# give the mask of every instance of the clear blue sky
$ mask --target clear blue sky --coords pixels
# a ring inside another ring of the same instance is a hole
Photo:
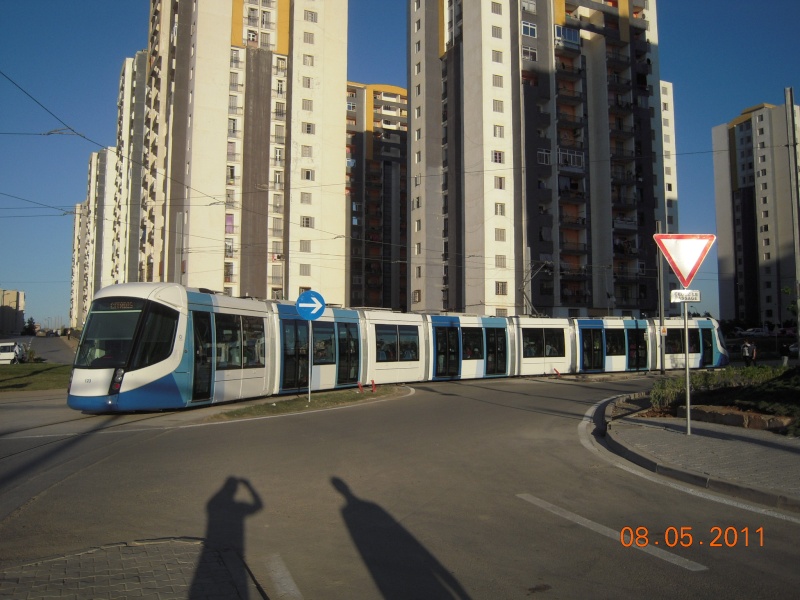
[[[45,324],[67,323],[71,272],[72,209],[86,197],[88,154],[115,143],[117,85],[123,60],[146,46],[149,4],[147,0],[82,0],[78,2],[44,0],[34,3],[1,0],[0,5],[0,68],[32,97],[27,96],[0,76],[0,238],[5,252],[0,264],[0,288],[24,290],[27,299],[26,316]],[[793,86],[800,96],[800,73],[796,26],[800,19],[800,1],[776,0],[766,3],[732,0],[660,0],[658,6],[661,76],[674,84],[681,231],[687,233],[716,233],[710,128],[735,118],[745,108],[763,102],[783,104],[783,88]],[[405,0],[350,0],[349,79],[365,83],[383,83],[406,86]],[[717,314],[716,255],[712,251],[692,284],[703,292],[702,309]],[[58,118],[89,139],[53,133],[63,127]]]

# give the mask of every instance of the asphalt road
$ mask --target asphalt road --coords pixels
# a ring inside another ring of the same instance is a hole
[[[236,546],[270,597],[316,598],[636,598],[794,598],[800,583],[797,515],[783,517],[738,503],[724,503],[623,465],[590,438],[586,415],[601,399],[650,387],[652,381],[645,378],[618,381],[502,380],[418,385],[412,395],[340,409],[247,421],[201,424],[208,411],[109,417],[88,416],[65,409],[63,393],[0,398],[0,565],[80,551],[110,543],[173,537],[207,538]],[[619,542],[627,527],[641,545],[647,528],[647,552]]]

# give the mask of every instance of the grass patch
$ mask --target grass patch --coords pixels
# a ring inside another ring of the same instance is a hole
[[[692,405],[706,405],[732,407],[745,411],[751,411],[769,415],[788,416],[794,419],[786,433],[793,436],[800,435],[800,368],[760,366],[739,368],[733,367],[712,371],[691,372],[690,377]],[[685,377],[671,377],[658,380],[651,393],[651,403],[653,408],[661,410],[673,410],[685,401]]]
[[[66,390],[68,387],[70,374],[72,367],[71,365],[41,363],[25,363],[13,365],[0,365],[0,392],[29,391],[36,391],[58,389]]]
[[[322,392],[312,392],[310,405],[307,394],[272,397],[251,402],[246,406],[231,405],[231,409],[210,417],[208,421],[224,421],[285,414],[328,408],[370,400],[392,396],[405,389],[400,386],[390,385],[378,386],[374,393],[367,387],[363,393],[359,393],[357,388]]]

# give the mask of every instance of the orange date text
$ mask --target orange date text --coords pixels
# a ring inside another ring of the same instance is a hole
[[[643,526],[632,527],[627,526],[620,529],[620,542],[626,548],[630,547],[665,546],[669,548],[682,547],[705,546],[715,548],[751,547],[764,547],[764,527],[753,528],[747,527],[738,528],[731,526],[726,527],[718,526],[712,526],[708,532],[696,530],[689,526],[670,526],[663,532],[654,532]]]

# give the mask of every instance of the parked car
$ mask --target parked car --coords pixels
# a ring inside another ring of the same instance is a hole
[[[795,342],[789,346],[789,350],[791,354],[791,355],[796,356],[798,353],[798,342]]]
[[[12,364],[26,361],[27,357],[27,353],[23,344],[13,341],[0,341],[0,364]]]
[[[768,330],[764,328],[757,327],[755,328],[750,328],[745,330],[742,334],[743,337],[763,337],[771,335]]]

